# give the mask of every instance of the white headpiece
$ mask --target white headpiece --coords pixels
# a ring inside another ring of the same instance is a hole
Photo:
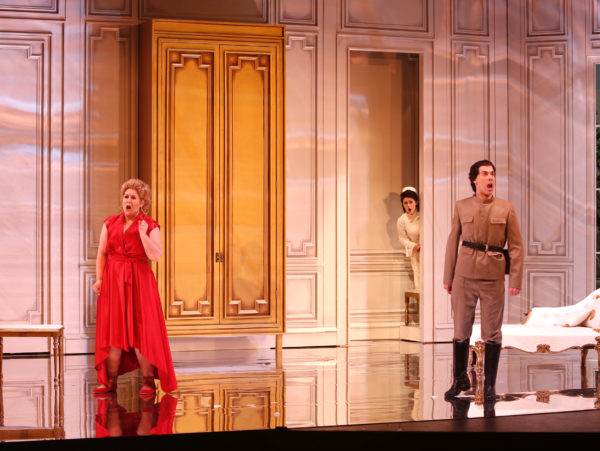
[[[418,194],[417,191],[414,187],[410,186],[407,186],[402,189],[402,193],[404,193],[406,191],[412,191],[416,194]]]

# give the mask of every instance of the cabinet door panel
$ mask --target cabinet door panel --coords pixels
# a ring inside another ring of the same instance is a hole
[[[165,219],[168,319],[178,323],[201,320],[205,323],[218,322],[218,303],[213,302],[219,290],[215,283],[214,249],[215,231],[214,153],[215,145],[215,109],[217,92],[215,88],[215,48],[180,44],[176,46],[165,44],[161,53],[166,64],[163,83],[165,87],[164,110],[166,163],[165,172]]]
[[[270,189],[274,184],[270,158],[274,143],[271,142],[271,129],[275,126],[273,118],[274,102],[272,87],[272,72],[274,53],[271,49],[249,49],[242,51],[238,48],[226,47],[222,50],[224,69],[224,146],[226,166],[225,187],[226,273],[224,319],[238,322],[242,318],[246,321],[254,317],[263,323],[266,317],[272,317],[272,297],[270,291],[270,269],[273,250],[270,245],[271,194]]]

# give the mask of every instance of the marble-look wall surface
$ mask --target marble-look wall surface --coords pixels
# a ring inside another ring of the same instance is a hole
[[[283,346],[344,345],[351,339],[404,337],[428,342],[450,340],[452,332],[450,301],[441,284],[445,246],[454,201],[471,194],[466,174],[471,163],[484,157],[495,161],[498,172],[497,195],[515,203],[525,242],[525,271],[522,295],[507,300],[506,321],[519,322],[531,307],[571,305],[595,287],[595,206],[594,65],[600,62],[600,1],[559,0],[208,0],[201,2],[145,0],[0,0],[0,65],[3,81],[0,87],[0,170],[0,322],[65,324],[67,353],[92,351],[95,328],[94,264],[101,220],[118,211],[117,189],[123,180],[138,173],[138,40],[140,23],[155,18],[283,24],[286,28],[286,219],[287,329]],[[408,179],[419,188],[421,199],[422,289],[417,329],[403,327],[403,291],[410,287],[410,262],[394,244],[393,224],[401,210],[389,206]],[[354,71],[352,58],[362,54],[404,57],[417,68],[415,77],[400,84],[419,106],[412,144],[406,144],[406,133],[391,120],[407,120],[401,97],[382,98],[390,66],[379,66],[380,92],[353,94],[359,72]],[[174,338],[174,349],[200,349],[272,345],[273,337],[233,337],[221,339]],[[26,351],[46,346],[45,341],[6,341],[7,352]],[[367,232],[357,227],[367,218]]]

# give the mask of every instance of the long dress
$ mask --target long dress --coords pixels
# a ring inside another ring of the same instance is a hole
[[[97,305],[95,359],[95,366],[99,383],[108,385],[106,362],[110,347],[123,349],[118,374],[123,374],[139,367],[134,348],[138,348],[140,352],[154,367],[154,377],[160,379],[161,387],[167,393],[176,389],[177,385],[157,284],[139,235],[139,220],[144,219],[148,224],[147,234],[159,226],[155,221],[141,212],[124,232],[124,213],[109,217],[104,222],[108,232],[106,249],[107,258],[103,273],[102,286]]]
[[[398,218],[397,223],[397,227],[399,239],[400,242],[404,248],[406,256],[410,257],[414,280],[415,290],[419,291],[421,287],[420,274],[420,252],[414,250],[415,245],[420,241],[420,219],[418,211],[411,215],[405,213]]]

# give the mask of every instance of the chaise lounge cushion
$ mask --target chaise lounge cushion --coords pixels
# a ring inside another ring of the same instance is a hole
[[[524,324],[531,325],[581,326],[590,327],[596,329],[600,329],[600,288],[587,295],[584,299],[577,303],[569,306],[559,307],[538,307],[534,308],[530,311]]]
[[[572,306],[555,308],[549,307],[540,307],[532,309],[532,310],[524,324],[529,326],[578,326],[583,324],[588,319],[593,309],[577,305]]]
[[[595,329],[600,329],[600,295],[595,295],[591,303],[592,310],[590,314],[583,324],[585,327],[589,327]]]
[[[548,345],[551,352],[558,352],[573,348],[596,344],[595,338],[600,334],[591,328],[585,327],[567,327],[551,325],[541,326],[525,324],[504,324],[502,328],[503,341],[502,344],[504,348],[511,347],[528,352],[536,352],[538,349],[538,345]],[[480,325],[474,325],[470,343],[473,347],[477,341],[482,341]]]

